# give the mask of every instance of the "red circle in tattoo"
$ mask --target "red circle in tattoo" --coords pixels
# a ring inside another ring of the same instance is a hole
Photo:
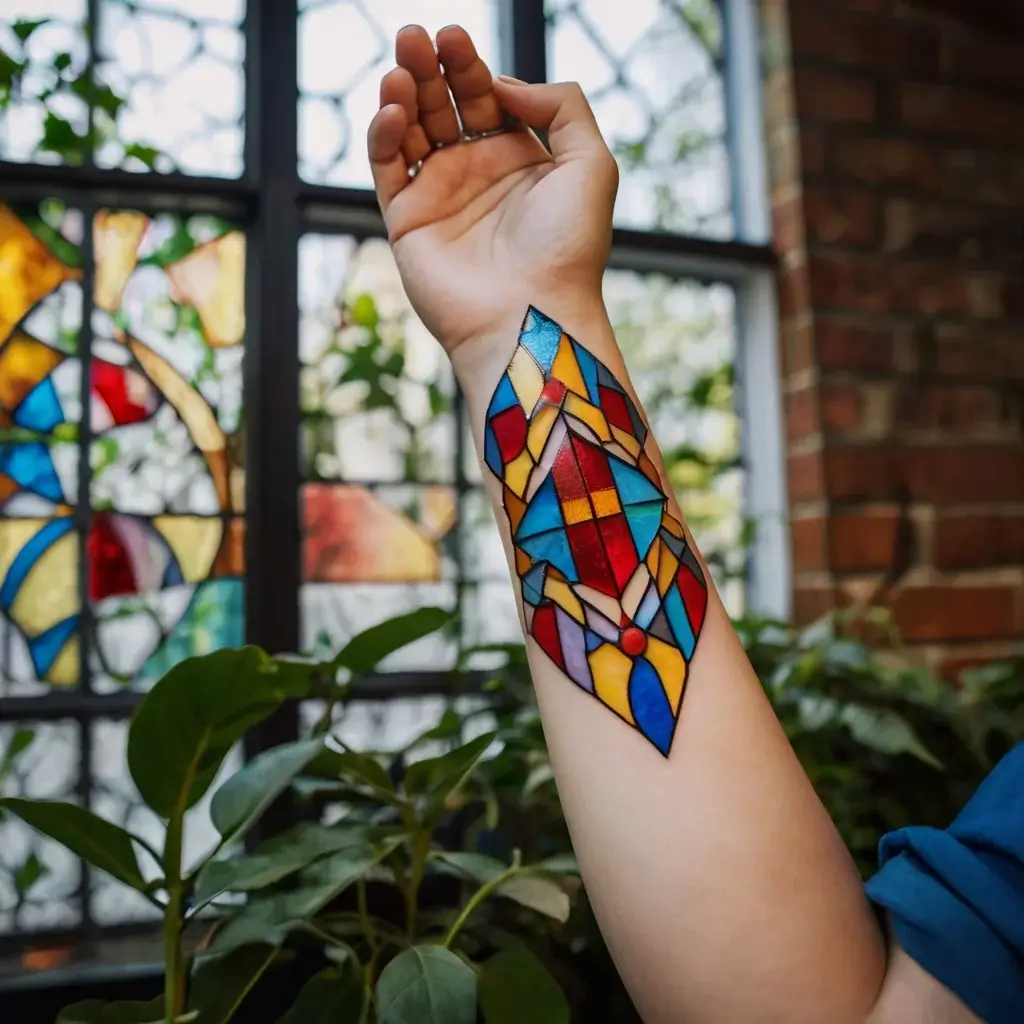
[[[637,656],[641,654],[645,651],[647,644],[647,637],[645,633],[637,627],[633,626],[623,630],[620,639],[621,648],[625,654],[632,656]]]

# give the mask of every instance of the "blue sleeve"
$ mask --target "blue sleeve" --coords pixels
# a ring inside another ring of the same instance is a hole
[[[892,929],[902,948],[924,969],[957,995],[974,1014],[989,1024],[1019,1024],[1024,1018],[1024,743],[1005,756],[947,831],[913,826],[884,836],[880,848],[881,869],[867,884],[868,898],[889,912]]]

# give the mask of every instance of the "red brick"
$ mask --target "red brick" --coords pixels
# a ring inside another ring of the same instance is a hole
[[[793,599],[793,617],[796,625],[806,625],[821,618],[836,609],[837,605],[836,593],[832,587],[810,587],[798,585],[794,590]]]
[[[1024,501],[1024,445],[964,445],[952,446],[932,446],[906,449],[902,470],[902,481],[911,497],[923,501],[950,502],[981,502]]]
[[[938,151],[924,144],[904,139],[841,136],[831,141],[827,153],[828,169],[840,178],[852,179],[873,185],[909,185],[927,192],[936,192],[941,188],[946,172],[941,155]]]
[[[909,642],[925,642],[1011,638],[1017,634],[1016,605],[1018,588],[1006,586],[979,587],[973,586],[931,586],[916,588],[901,588],[891,596],[891,609],[902,638]]]
[[[821,423],[826,434],[845,434],[857,431],[861,425],[863,409],[863,398],[861,390],[856,383],[841,381],[824,381],[820,387]]]
[[[772,209],[773,231],[773,239],[776,252],[784,254],[803,248],[804,240],[803,208],[800,195],[795,194],[783,202],[774,204]]]
[[[784,403],[788,437],[790,441],[798,440],[817,434],[820,428],[818,412],[818,393],[816,387],[809,387],[784,394]]]
[[[822,369],[844,369],[868,373],[888,373],[894,369],[894,340],[891,331],[833,317],[819,316],[815,321],[817,351],[819,364]]]
[[[1024,329],[993,332],[989,326],[938,325],[928,342],[931,368],[936,373],[952,377],[960,377],[978,380],[994,380],[1006,382],[1024,381]]]
[[[1014,421],[1020,418],[1019,404],[1015,404],[1012,397],[990,387],[974,386],[930,386],[918,380],[910,380],[901,387],[896,399],[895,418],[897,428],[935,430],[970,435],[1014,428]]]
[[[793,565],[797,569],[815,570],[827,567],[826,552],[826,524],[823,516],[803,519],[797,519],[792,522],[791,529]]]
[[[942,517],[935,522],[934,545],[934,560],[936,568],[950,570],[990,567],[1002,567],[1024,563],[1024,513],[1006,513],[1002,514],[967,514]]]
[[[790,6],[791,43],[794,55],[821,58],[840,64],[890,68],[905,74],[934,74],[939,66],[939,37],[929,26],[886,19],[846,17],[820,0],[795,0]]]
[[[995,33],[1009,33],[1013,35],[1024,35],[1024,10],[1010,0],[990,0],[984,3],[977,0],[900,0],[899,6],[903,10],[947,20],[957,27],[972,27]]]
[[[830,569],[838,573],[860,573],[886,570],[894,565],[898,556],[897,547],[900,524],[898,511],[889,510],[876,512],[836,512],[830,517],[828,525],[828,553]]]
[[[797,67],[794,77],[796,100],[801,120],[805,118],[825,122],[867,124],[875,120],[877,104],[876,85],[870,79]]]
[[[1013,151],[989,151],[974,149],[959,149],[948,152],[943,158],[941,174],[944,192],[950,196],[974,202],[982,202],[1005,206],[1018,207],[1024,187],[1024,155]]]
[[[1007,40],[967,33],[948,33],[943,50],[942,70],[945,76],[961,81],[1020,90],[1024,88],[1024,45],[1014,40]]]
[[[783,372],[785,378],[809,370],[814,366],[814,327],[811,318],[807,317],[802,320],[790,319],[781,319],[780,330],[781,353]]]
[[[886,251],[922,255],[930,258],[941,257],[958,260],[1009,261],[1016,266],[1024,261],[1024,233],[1015,219],[1006,218],[1005,211],[989,208],[898,198],[887,201],[884,211],[884,247]]]
[[[799,129],[800,133],[799,142],[800,168],[803,176],[812,176],[824,173],[826,166],[827,141],[825,132],[822,128],[806,124],[802,124]]]
[[[870,193],[809,186],[804,189],[804,217],[808,242],[828,245],[839,244],[869,247],[876,245],[879,239],[879,203],[877,198]]]
[[[822,471],[822,453],[817,451],[789,455],[787,462],[787,472],[790,502],[811,501],[819,499],[823,496],[824,490]]]
[[[912,130],[949,137],[1001,144],[1009,142],[1024,143],[1024,124],[1019,99],[988,90],[942,85],[931,83],[912,82],[901,85],[899,100],[900,115],[903,124]]]
[[[778,273],[779,316],[784,319],[799,313],[804,312],[810,308],[810,298],[807,268],[805,264],[801,263],[796,265],[785,267]]]
[[[875,445],[851,446],[831,446],[823,452],[823,472],[827,497],[836,501],[873,500],[892,500],[900,496],[901,468],[901,451],[887,446]]]

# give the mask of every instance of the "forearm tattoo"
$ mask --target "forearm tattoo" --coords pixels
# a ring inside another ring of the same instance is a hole
[[[667,498],[657,469],[644,450],[648,431],[634,403],[610,371],[552,320],[531,306],[524,320],[515,352],[491,399],[485,423],[485,463],[503,484],[503,504],[509,520],[528,631],[547,655],[571,680],[644,735],[665,757],[670,752],[688,670],[705,616],[708,586],[681,524],[667,510]]]

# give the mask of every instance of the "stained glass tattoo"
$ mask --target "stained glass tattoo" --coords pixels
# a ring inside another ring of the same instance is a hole
[[[644,450],[648,431],[629,395],[609,370],[550,319],[531,306],[525,317],[515,353],[492,398],[485,423],[485,463],[503,483],[503,504],[509,520],[528,631],[547,655],[571,680],[640,732],[667,757],[680,710],[687,671],[704,619],[707,603],[706,581],[680,523],[667,511],[667,501],[657,469]]]

